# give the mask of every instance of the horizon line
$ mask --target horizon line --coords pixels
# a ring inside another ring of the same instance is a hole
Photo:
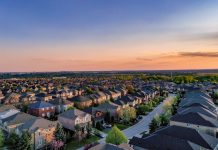
[[[65,71],[18,71],[12,72],[14,71],[7,72],[9,71],[4,72],[0,72],[0,74],[9,73],[57,73],[66,72],[71,73],[76,72],[74,73],[85,72],[129,72],[127,71],[134,72],[144,72],[149,71],[147,72],[158,71],[200,71],[213,70],[218,71],[218,68],[214,68],[208,69],[203,68],[201,69],[157,69],[151,70],[153,69],[143,70],[89,70],[73,71],[74,70],[70,71],[71,70]]]

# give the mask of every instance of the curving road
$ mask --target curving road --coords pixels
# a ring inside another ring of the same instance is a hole
[[[149,125],[152,120],[153,119],[155,115],[163,113],[163,107],[164,103],[173,99],[176,95],[170,94],[165,100],[156,107],[155,108],[155,109],[145,116],[144,115],[142,120],[141,120],[136,124],[124,130],[123,131],[123,132],[126,136],[129,140],[130,139],[134,136],[139,136],[141,132],[148,131],[149,129]]]
[[[130,139],[134,136],[140,136],[140,132],[141,133],[145,131],[148,131],[149,129],[149,125],[151,121],[154,117],[155,115],[163,113],[163,106],[165,102],[170,101],[177,96],[174,94],[169,94],[169,96],[161,103],[156,107],[148,114],[142,118],[139,122],[132,126],[122,131],[128,139]],[[100,143],[105,143],[105,139],[107,138],[103,138],[98,141]],[[81,149],[83,148],[79,149],[77,150],[83,150]],[[104,134],[105,136],[107,135],[105,134]]]
[[[156,107],[148,114],[142,118],[139,122],[132,126],[122,131],[128,139],[130,139],[134,136],[139,136],[141,132],[148,131],[149,129],[149,125],[151,121],[154,117],[155,115],[163,113],[163,106],[165,102],[170,101],[177,96],[174,94],[169,94],[169,96],[161,103]],[[105,142],[105,138],[101,138],[103,139],[99,140],[100,143],[104,143]]]

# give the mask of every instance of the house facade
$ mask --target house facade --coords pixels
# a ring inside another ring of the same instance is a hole
[[[75,126],[77,125],[81,127],[84,130],[86,130],[88,125],[92,123],[91,119],[91,115],[87,113],[77,109],[70,109],[72,110],[68,110],[58,116],[58,120],[61,125],[65,128],[73,131],[75,130]]]
[[[35,116],[40,117],[47,117],[49,118],[55,114],[55,106],[49,103],[43,101],[39,101],[35,103],[33,103],[28,105],[28,113]]]

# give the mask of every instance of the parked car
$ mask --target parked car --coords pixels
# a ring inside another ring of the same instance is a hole
[[[136,119],[138,121],[142,119],[143,118],[140,114]]]
[[[106,136],[100,133],[95,133],[95,135],[101,138],[104,138]]]
[[[104,123],[103,126],[105,128],[111,128],[112,126],[113,125],[109,124]]]

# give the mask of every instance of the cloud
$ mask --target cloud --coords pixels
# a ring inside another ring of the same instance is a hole
[[[145,58],[141,57],[137,57],[136,60],[143,61],[152,61],[152,59]]]
[[[218,32],[214,31],[216,32],[207,32],[197,33],[193,33],[181,36],[180,37],[181,39],[189,41],[192,40],[190,41],[194,40],[207,41],[216,41],[217,43],[218,37]]]
[[[178,56],[189,57],[210,57],[214,58],[218,57],[218,52],[182,52],[178,53]]]

